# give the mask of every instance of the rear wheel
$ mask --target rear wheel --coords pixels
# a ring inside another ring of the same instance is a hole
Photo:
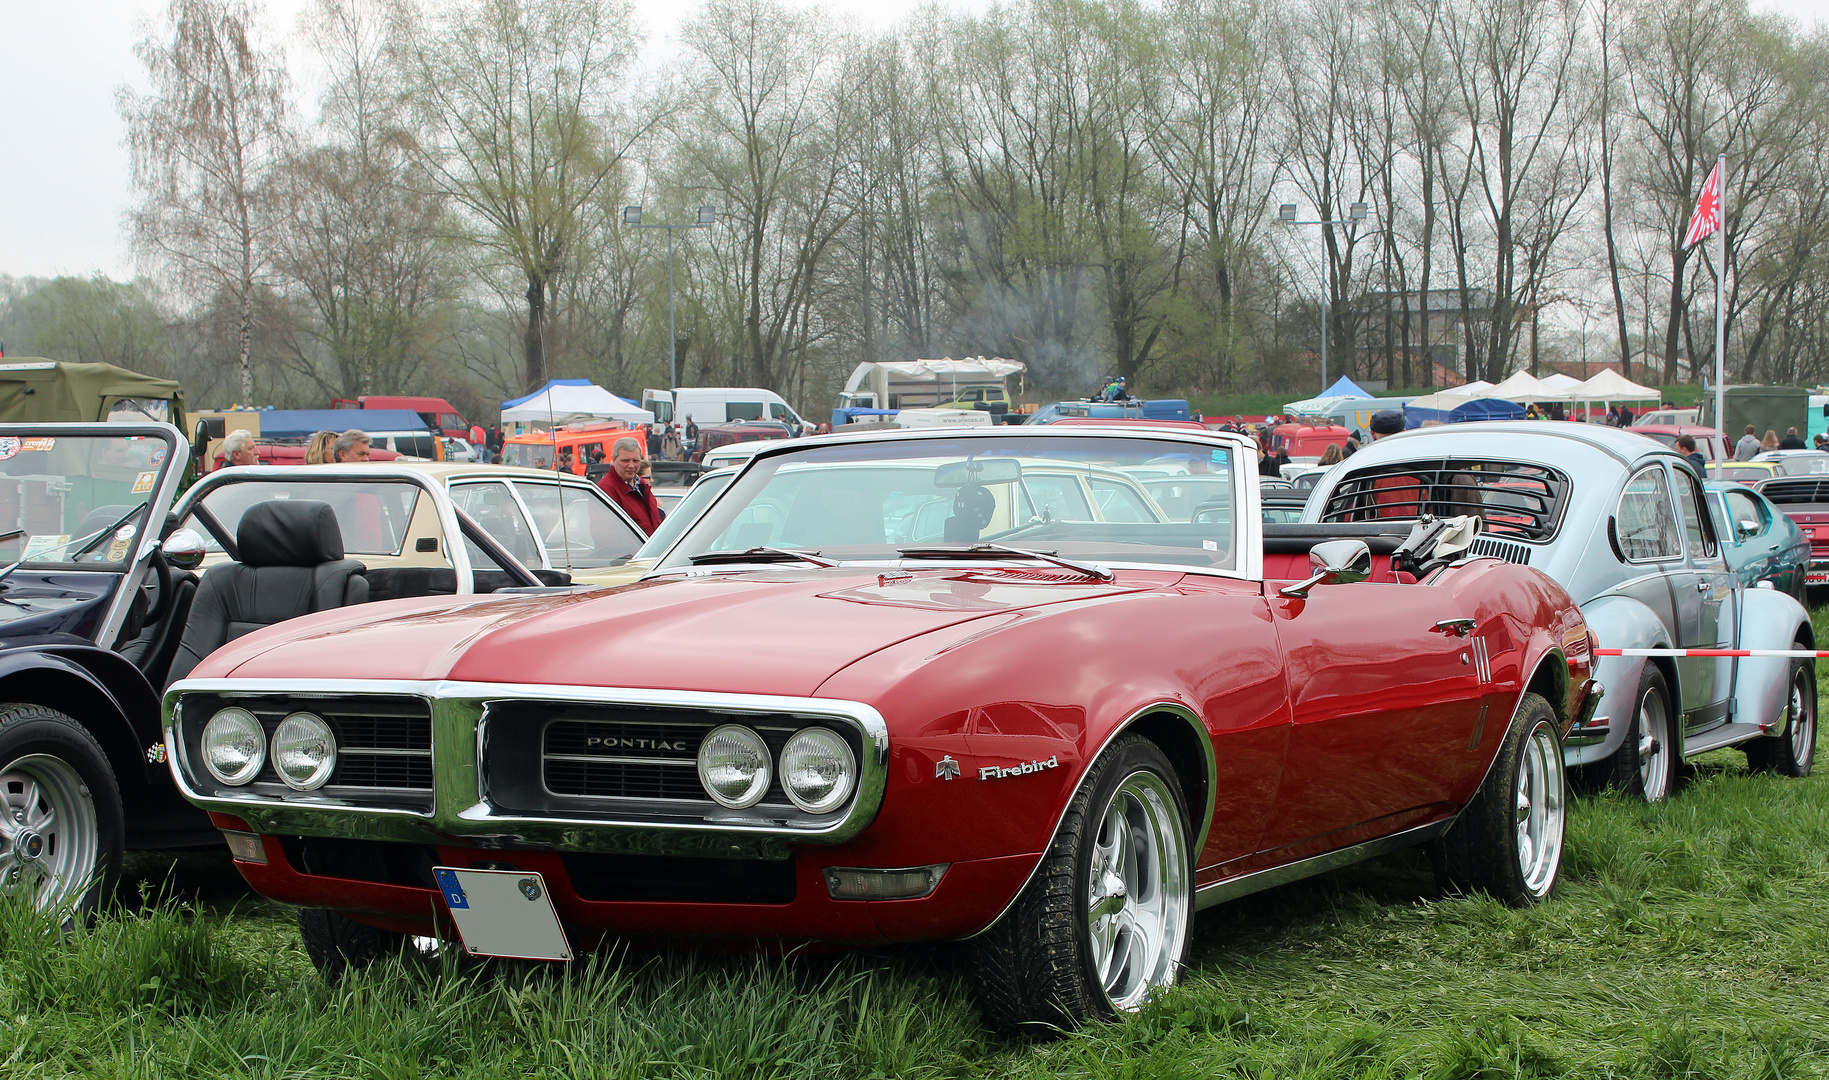
[[[1771,772],[1790,777],[1806,777],[1812,768],[1817,734],[1816,685],[1813,660],[1793,659],[1791,663],[1784,731],[1775,737],[1762,737],[1743,744],[1751,770],[1758,772]],[[1799,642],[1792,647],[1801,650],[1810,649],[1809,645]]]
[[[1661,670],[1648,662],[1642,674],[1626,739],[1613,758],[1612,785],[1637,795],[1648,802],[1660,802],[1675,792],[1681,783],[1681,751],[1668,687]]]
[[[124,821],[119,792],[108,760],[93,736],[69,715],[31,703],[0,706],[0,893],[29,897],[38,911],[64,911],[70,918],[87,918],[118,881],[123,855]]]
[[[1567,792],[1558,719],[1546,700],[1535,694],[1524,695],[1518,720],[1509,732],[1481,788],[1439,844],[1438,865],[1445,887],[1458,892],[1484,892],[1514,907],[1528,906],[1550,895],[1558,879],[1566,822]]]
[[[1188,950],[1192,912],[1192,855],[1185,802],[1173,769],[1158,747],[1139,735],[1121,738],[1096,762],[1068,809],[1040,867],[1008,913],[974,943],[974,969],[982,1002],[992,1025],[1010,1032],[1043,1033],[1141,1007],[1153,989],[1175,983]]]

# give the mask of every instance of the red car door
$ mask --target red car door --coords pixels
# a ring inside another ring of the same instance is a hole
[[[1482,713],[1483,698],[1494,690],[1491,657],[1514,649],[1493,637],[1504,634],[1504,620],[1495,617],[1463,637],[1450,621],[1468,618],[1445,590],[1425,585],[1366,582],[1316,586],[1305,600],[1281,597],[1272,581],[1265,589],[1285,657],[1285,675],[1294,723],[1283,779],[1261,849],[1268,851],[1310,840],[1315,853],[1407,826],[1392,815],[1444,806],[1485,758],[1503,720]],[[1303,857],[1311,852],[1284,852],[1285,857]],[[1411,814],[1419,823],[1433,813]]]

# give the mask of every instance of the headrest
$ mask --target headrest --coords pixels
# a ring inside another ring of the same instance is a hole
[[[345,554],[340,528],[334,510],[326,502],[289,499],[270,499],[252,505],[242,517],[236,534],[240,560],[245,566],[314,566],[343,559]]]

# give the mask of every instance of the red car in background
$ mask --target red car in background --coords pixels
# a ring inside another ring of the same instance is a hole
[[[983,1008],[1001,1029],[1044,1032],[1139,1007],[1183,970],[1196,909],[1410,845],[1433,844],[1446,884],[1527,906],[1556,886],[1564,835],[1563,733],[1592,712],[1592,639],[1572,598],[1536,569],[1467,555],[1475,520],[1264,526],[1259,512],[1255,446],[1246,436],[1113,427],[1019,426],[835,435],[766,447],[698,516],[639,583],[613,590],[393,600],[318,614],[230,641],[166,694],[166,740],[176,782],[228,837],[239,871],[263,895],[298,906],[306,952],[331,976],[407,947],[412,935],[439,935],[476,954],[568,960],[576,950],[636,937],[791,943],[969,942]],[[1127,470],[1226,477],[1188,521],[1146,512]]]
[[[1695,440],[1697,452],[1701,454],[1706,462],[1722,462],[1732,458],[1732,448],[1726,444],[1720,431],[1711,427],[1689,424],[1630,425],[1626,430],[1655,439],[1666,446],[1674,449],[1677,437],[1688,434]]]

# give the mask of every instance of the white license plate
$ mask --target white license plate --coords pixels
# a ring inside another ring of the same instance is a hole
[[[1806,573],[1806,584],[1820,584],[1829,583],[1829,573]]]
[[[573,956],[541,874],[521,871],[461,869],[435,866],[434,874],[467,951],[472,954],[524,959],[571,960]]]

